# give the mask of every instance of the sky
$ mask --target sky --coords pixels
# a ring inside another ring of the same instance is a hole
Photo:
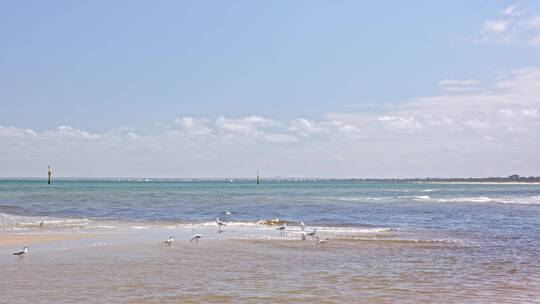
[[[474,177],[518,175],[540,177],[540,1],[278,1],[0,1],[0,177],[46,177],[47,164],[53,166],[55,176],[78,177],[254,177],[258,169],[263,177],[385,178],[390,177]]]

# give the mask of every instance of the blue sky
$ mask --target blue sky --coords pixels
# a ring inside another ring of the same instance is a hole
[[[442,122],[447,117],[463,128],[469,125],[479,132],[477,139],[492,138],[505,142],[498,127],[509,129],[507,121],[490,121],[495,110],[529,114],[530,121],[506,117],[520,128],[535,131],[538,106],[534,92],[519,89],[524,81],[534,87],[540,52],[536,39],[540,32],[535,19],[540,12],[540,3],[535,1],[214,1],[53,1],[2,1],[0,12],[0,125],[4,130],[0,137],[4,145],[4,176],[39,175],[39,163],[48,161],[35,156],[39,151],[63,170],[64,175],[107,176],[247,176],[259,166],[272,175],[303,176],[361,177],[506,174],[528,168],[525,173],[534,174],[540,168],[527,165],[537,160],[532,152],[539,147],[537,142],[529,143],[520,151],[501,151],[500,158],[480,164],[478,168],[455,170],[458,159],[448,158],[449,165],[435,167],[432,171],[420,169],[442,161],[433,159],[423,165],[423,150],[416,150],[405,156],[413,164],[402,168],[400,159],[390,155],[369,160],[383,165],[373,167],[353,157],[358,150],[396,149],[407,151],[422,136],[422,143],[434,142],[434,153],[442,153],[448,143],[455,147],[471,147],[461,136],[452,132],[456,142],[441,142],[449,135],[434,128],[433,116]],[[411,105],[426,97],[449,96],[459,99],[444,102],[452,110],[464,100],[482,99],[474,110],[459,111],[459,117],[432,114],[448,111],[439,105],[424,104],[422,113],[411,111]],[[100,163],[89,166],[87,159],[69,149],[83,149],[92,155],[99,155]],[[103,142],[113,132],[120,140],[137,138],[137,144]],[[356,133],[356,137],[341,139],[337,127]],[[47,142],[64,152],[60,158],[48,152]],[[395,133],[396,123],[418,130]],[[236,145],[247,140],[241,151],[232,150],[226,144]],[[483,148],[479,147],[465,157],[480,157]],[[504,78],[515,85],[500,92]],[[33,138],[13,136],[30,129]],[[504,96],[509,99],[496,105],[484,100],[498,100]],[[159,155],[158,159],[145,159],[145,152]],[[172,155],[184,155],[182,161],[171,161]],[[486,117],[469,117],[479,109]],[[162,148],[147,152],[152,143]],[[69,129],[73,136],[59,140]],[[247,157],[254,166],[241,165]],[[326,149],[329,142],[336,147],[336,151]],[[213,151],[202,159],[200,151]],[[310,145],[318,154],[303,150]],[[344,150],[351,154],[333,158]],[[372,121],[379,126],[365,125],[364,121]],[[510,164],[500,165],[500,159],[508,160]],[[535,137],[522,134],[525,141]],[[76,135],[88,140],[79,143]],[[312,132],[300,132],[307,126]]]

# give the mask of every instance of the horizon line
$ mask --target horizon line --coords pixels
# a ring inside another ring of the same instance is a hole
[[[442,176],[436,177],[432,176],[428,177],[328,177],[306,176],[279,176],[259,177],[263,180],[278,180],[282,179],[289,180],[354,180],[449,180],[456,179],[460,180],[471,179],[507,179],[509,180],[540,179],[540,176],[517,176],[510,175],[506,176],[499,176],[455,177],[446,177]],[[256,180],[258,177],[236,177],[232,176],[226,177],[159,177],[137,176],[104,176],[96,177],[74,176],[57,176],[52,179],[74,179],[97,180],[111,180],[115,179],[126,180],[185,180]],[[13,180],[17,179],[38,180],[47,180],[47,177],[35,176],[0,176],[0,180]]]

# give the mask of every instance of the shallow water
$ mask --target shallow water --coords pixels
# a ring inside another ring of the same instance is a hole
[[[0,276],[1,302],[151,302],[351,302],[410,303],[427,302],[450,303],[539,303],[540,294],[540,185],[454,184],[433,184],[343,181],[276,181],[255,185],[249,181],[58,181],[49,187],[41,181],[0,181],[0,230],[4,233],[43,234],[67,233],[92,233],[92,238],[32,245],[28,257],[18,259],[9,254],[17,248],[0,245],[0,266],[4,275]],[[320,237],[330,240],[319,246],[314,240],[301,241],[300,220],[308,225],[307,231],[317,228]],[[257,220],[275,218],[288,221],[287,230],[283,235],[271,226],[257,224]],[[218,216],[229,224],[218,234],[214,220]],[[160,243],[174,234],[178,241],[170,248]],[[196,232],[205,236],[199,244],[187,241]],[[226,216],[224,210],[230,210],[233,214]]]
[[[187,301],[206,302],[323,302],[333,303],[370,302],[386,303],[390,302],[411,303],[425,302],[444,303],[520,303],[537,301],[540,286],[539,269],[522,265],[512,258],[492,257],[479,248],[445,243],[373,241],[332,241],[323,245],[316,245],[310,241],[226,240],[207,240],[198,244],[179,242],[171,247],[136,244],[82,248],[33,254],[24,258],[0,259],[4,273],[16,275],[2,277],[3,300],[9,303],[36,302],[125,302],[154,303]]]

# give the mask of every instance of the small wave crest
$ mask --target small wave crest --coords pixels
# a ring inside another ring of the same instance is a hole
[[[57,218],[33,216],[25,216],[8,214],[4,213],[0,213],[0,230],[9,230],[13,231],[26,230],[38,228],[44,228],[48,229],[57,228],[80,228],[85,227],[89,225],[91,221],[85,218],[80,219],[62,218]]]
[[[438,199],[435,201],[442,202],[463,202],[480,203],[484,203],[495,202],[497,201],[493,199],[488,197],[480,196],[478,197],[471,197],[451,198],[444,198]]]
[[[378,201],[391,200],[397,198],[394,196],[385,196],[375,197],[366,196],[362,197],[342,197],[338,198],[338,200],[343,201],[349,201],[353,202],[358,201],[360,202],[365,201]]]
[[[532,205],[540,204],[540,196],[532,196],[530,197],[520,197],[508,198],[500,199],[501,204],[502,203],[509,204],[534,204]]]
[[[380,234],[397,232],[397,229],[389,227],[365,227],[343,226],[339,226],[307,225],[303,232],[297,222],[289,222],[280,220],[279,223],[288,223],[288,224],[284,232],[298,235],[304,232],[312,231],[316,229],[318,233],[336,235],[357,235]],[[238,231],[244,230],[251,231],[254,229],[261,231],[275,231],[277,224],[273,221],[269,224],[267,224],[267,220],[261,221],[237,221],[225,222],[224,231],[232,228]],[[216,223],[212,221],[207,222],[193,223],[186,223],[178,224],[178,228],[191,228],[189,229],[216,227]]]
[[[437,199],[438,202],[449,203],[453,202],[466,203],[468,202],[473,203],[491,203],[514,204],[524,204],[529,205],[540,204],[540,196],[518,197],[502,197],[494,198],[482,196],[472,197],[450,198],[443,198]]]
[[[420,196],[413,196],[412,199],[415,200],[429,200],[432,198],[428,195],[422,195]]]

